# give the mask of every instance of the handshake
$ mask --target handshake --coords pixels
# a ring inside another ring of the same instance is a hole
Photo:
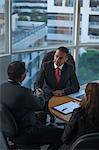
[[[39,96],[44,94],[42,89],[41,88],[37,88],[36,91],[36,96]]]

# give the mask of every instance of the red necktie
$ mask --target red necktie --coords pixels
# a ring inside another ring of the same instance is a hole
[[[58,66],[55,71],[55,74],[58,85],[60,81],[60,68]]]

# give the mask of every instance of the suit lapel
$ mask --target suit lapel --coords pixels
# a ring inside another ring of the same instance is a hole
[[[53,82],[56,86],[57,82],[55,75],[55,70],[54,66],[54,62],[53,60],[51,68],[52,74],[51,72],[53,79],[54,80],[50,82]]]
[[[63,82],[64,83],[65,78],[66,74],[66,68],[64,64],[61,71],[61,75],[60,84],[61,86]]]

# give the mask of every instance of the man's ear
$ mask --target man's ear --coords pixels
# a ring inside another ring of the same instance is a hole
[[[26,73],[23,73],[21,76],[21,82],[25,79],[26,75]]]

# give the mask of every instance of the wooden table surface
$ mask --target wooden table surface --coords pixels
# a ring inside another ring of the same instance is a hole
[[[48,106],[51,113],[58,118],[67,123],[69,120],[71,116],[71,113],[66,115],[52,108],[54,107],[61,104],[71,101],[77,101],[75,102],[79,103],[79,101],[75,99],[68,96],[64,96],[60,97],[53,96],[49,101]]]

